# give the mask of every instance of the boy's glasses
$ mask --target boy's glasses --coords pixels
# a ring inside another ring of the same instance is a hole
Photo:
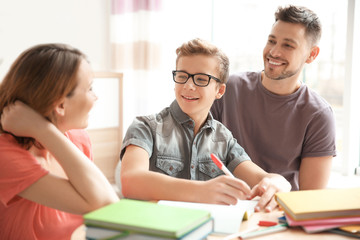
[[[179,71],[173,70],[175,71],[172,71],[174,83],[175,82],[179,84],[185,84],[188,80],[191,77],[195,85],[201,87],[206,87],[209,83],[211,79],[213,79],[218,82],[220,83],[221,82],[220,79],[217,78],[211,75],[202,73],[192,74],[190,74],[184,71]]]

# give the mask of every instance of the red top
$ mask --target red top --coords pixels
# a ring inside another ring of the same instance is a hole
[[[68,213],[44,206],[20,197],[17,195],[42,177],[49,173],[49,171],[41,167],[37,160],[26,150],[19,146],[19,145],[11,135],[7,134],[1,134],[0,137],[0,221],[0,239],[35,239],[40,240],[59,239],[69,239],[74,230],[83,223],[82,216]],[[71,141],[91,159],[92,157],[90,139],[84,130],[71,130],[65,134]]]

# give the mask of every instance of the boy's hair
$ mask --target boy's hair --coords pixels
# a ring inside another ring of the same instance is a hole
[[[306,35],[309,39],[312,46],[317,45],[321,37],[322,29],[321,23],[319,17],[311,10],[305,7],[291,5],[284,7],[279,7],[275,13],[275,22],[279,21],[278,20],[290,23],[297,23],[303,25],[306,29]]]
[[[225,53],[219,49],[219,48],[212,44],[204,40],[197,38],[184,43],[180,46],[180,47],[176,49],[177,58],[176,59],[176,65],[178,62],[179,58],[183,57],[184,56],[189,56],[200,55],[209,56],[217,58],[219,65],[218,71],[220,76],[219,77],[222,83],[226,83],[228,79],[229,75],[229,60]]]
[[[0,115],[6,106],[18,100],[22,101],[43,116],[49,120],[56,121],[52,116],[54,107],[65,97],[70,97],[77,85],[77,80],[76,75],[81,61],[87,57],[78,50],[67,45],[63,44],[40,44],[30,48],[21,53],[12,65],[0,85]],[[15,136],[16,141],[25,148],[28,149],[37,142],[32,138]],[[0,133],[4,131],[0,123]]]

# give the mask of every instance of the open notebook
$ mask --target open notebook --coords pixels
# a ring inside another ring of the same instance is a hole
[[[214,232],[224,234],[230,234],[238,232],[240,226],[243,219],[245,219],[253,213],[256,205],[259,201],[251,200],[238,200],[238,204],[227,206],[229,205],[208,204],[187,202],[173,201],[159,200],[158,204],[183,207],[190,208],[201,209],[209,211],[214,220]]]

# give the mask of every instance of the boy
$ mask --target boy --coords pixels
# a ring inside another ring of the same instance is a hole
[[[229,73],[229,61],[226,55],[216,47],[200,39],[195,39],[185,43],[177,49],[176,71],[173,71],[173,79],[175,83],[175,91],[176,99],[170,106],[159,113],[151,116],[137,117],[129,128],[124,139],[120,156],[121,160],[121,176],[122,192],[125,197],[146,200],[171,200],[223,204],[236,204],[237,199],[250,199],[256,196],[261,196],[255,211],[266,208],[269,212],[277,205],[274,199],[274,194],[279,191],[290,191],[290,184],[280,175],[267,173],[253,163],[243,149],[224,126],[213,118],[209,111],[215,99],[220,99],[225,92],[226,84]],[[225,176],[221,170],[213,163],[210,157],[211,152],[219,157],[236,178]]]

